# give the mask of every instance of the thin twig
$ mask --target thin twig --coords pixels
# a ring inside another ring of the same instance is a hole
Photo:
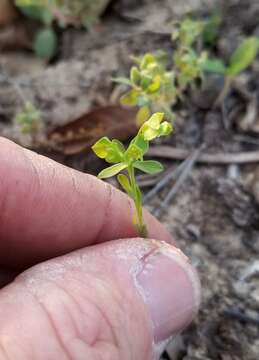
[[[175,196],[185,180],[186,180],[192,170],[193,167],[200,154],[201,151],[204,146],[202,145],[199,149],[195,150],[195,152],[190,156],[189,161],[181,173],[175,184],[169,192],[163,201],[157,209],[155,210],[154,214],[157,218],[161,215],[162,211],[166,209],[173,198]]]
[[[234,78],[228,77],[225,78],[224,86],[222,90],[216,100],[213,105],[214,110],[215,109],[221,105],[228,95],[230,91],[232,85],[233,79]]]
[[[225,98],[222,102],[220,108],[221,106],[222,119],[223,125],[225,130],[228,131],[229,131],[230,127],[229,119],[228,116],[225,103]]]
[[[178,165],[176,169],[173,167],[171,167],[170,171],[168,171],[164,177],[157,183],[157,185],[144,196],[143,201],[144,204],[147,204],[149,200],[153,198],[164,186],[166,186],[169,181],[176,179],[189,162],[191,160],[188,158],[179,165]]]
[[[232,308],[224,310],[224,314],[225,316],[232,319],[235,319],[241,322],[250,323],[259,326],[259,317],[253,317],[249,315],[244,313],[238,309]]]
[[[240,164],[255,163],[259,162],[259,151],[250,151],[252,152],[230,153],[220,153],[208,154],[204,153],[200,154],[196,161],[200,163],[207,163],[221,165],[236,164]],[[172,159],[177,160],[183,160],[187,158],[190,154],[190,150],[176,148],[168,146],[156,146],[150,148],[148,155],[152,157],[156,157]]]
[[[235,135],[233,139],[234,140],[240,142],[246,143],[254,145],[259,145],[259,139],[256,139],[250,136],[246,135]]]

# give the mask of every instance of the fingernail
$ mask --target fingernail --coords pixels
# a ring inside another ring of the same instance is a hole
[[[177,334],[190,324],[198,309],[200,301],[200,285],[198,277],[195,271],[192,267],[187,258],[181,251],[171,246],[165,244],[160,248],[142,258],[143,266],[136,278],[138,285],[141,289],[141,293],[149,309],[153,325],[154,333],[154,339],[156,344],[169,338]]]

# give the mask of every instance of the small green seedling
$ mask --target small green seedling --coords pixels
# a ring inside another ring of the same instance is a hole
[[[130,74],[130,78],[122,78],[122,77],[114,79],[114,81],[130,86],[132,88],[126,94],[121,97],[121,104],[128,106],[138,106],[140,109],[137,115],[137,123],[141,126],[150,116],[152,112],[161,111],[165,112],[167,117],[172,120],[173,114],[171,110],[171,105],[175,103],[177,97],[177,93],[175,85],[175,76],[173,71],[166,71],[165,56],[158,54],[147,53],[142,57],[138,58],[134,58],[136,65],[131,68]]]
[[[140,108],[137,114],[137,123],[139,126],[150,117],[150,114],[157,111],[163,111],[168,119],[172,121],[175,117],[172,108],[182,96],[189,86],[193,88],[198,80],[203,80],[204,76],[204,63],[206,63],[208,57],[206,52],[198,53],[194,47],[201,36],[206,22],[186,18],[185,20],[175,23],[175,28],[172,34],[172,38],[176,45],[173,55],[173,68],[168,60],[169,56],[165,52],[147,53],[142,57],[134,58],[136,65],[131,68],[129,79],[122,76],[113,80],[117,82],[132,87],[129,91],[121,97],[121,104],[128,106],[137,106]]]
[[[207,60],[208,56],[205,51],[198,55],[192,48],[185,48],[180,51],[176,51],[173,57],[175,67],[177,83],[178,87],[178,93],[181,94],[190,86],[193,88],[197,80],[203,81],[204,77],[204,72],[203,68],[204,64]]]
[[[204,76],[203,65],[206,61],[208,57],[208,53],[204,51],[199,54],[195,49],[195,45],[197,41],[201,38],[204,28],[205,22],[197,20],[194,20],[190,18],[187,18],[182,21],[175,23],[175,28],[172,34],[172,39],[176,44],[176,48],[174,52],[173,57],[174,68],[176,75],[176,81],[179,95],[181,95],[189,86],[194,87],[196,80],[203,80]]]
[[[43,28],[36,32],[33,43],[33,50],[38,57],[47,60],[51,60],[56,55],[58,47],[58,38],[53,25],[56,20],[59,26],[64,27],[71,24],[76,25],[82,25],[90,29],[98,20],[98,16],[108,3],[109,0],[75,0],[71,1],[61,0],[16,0],[15,2],[17,6],[24,15],[43,24]]]
[[[38,57],[43,59],[48,60],[52,59],[55,55],[57,51],[58,45],[58,40],[57,35],[52,25],[54,21],[54,17],[51,10],[51,4],[53,4],[53,1],[45,0],[16,0],[16,4],[24,15],[30,18],[40,22],[43,24],[43,28],[36,32],[33,42],[33,49],[35,53]]]
[[[258,53],[259,47],[259,39],[255,37],[249,37],[243,41],[240,45],[234,52],[231,57],[228,65],[225,65],[224,62],[218,59],[211,60],[207,60],[204,64],[204,70],[208,72],[212,72],[221,74],[225,76],[225,84],[223,89],[216,103],[220,105],[225,98],[229,91],[232,83],[235,78],[241,73],[249,67],[254,61]]]
[[[190,19],[192,18],[188,17],[181,21],[174,22],[174,29],[172,33],[172,40],[174,41],[178,41],[179,45],[179,47],[184,48],[189,48],[193,46],[194,44],[202,34],[204,29],[205,23],[205,22],[198,20]]]
[[[147,229],[143,219],[142,200],[142,195],[135,177],[135,170],[139,170],[148,174],[155,174],[160,172],[163,170],[163,166],[157,161],[143,159],[149,148],[149,142],[161,136],[166,136],[170,134],[172,130],[172,125],[166,121],[163,121],[164,113],[155,113],[141,126],[137,134],[130,143],[127,150],[121,142],[104,137],[95,143],[92,148],[95,154],[102,159],[113,165],[101,171],[98,176],[101,180],[107,178],[117,175],[118,182],[127,194],[133,199],[135,206],[135,214],[133,220],[133,222],[140,236],[145,237],[147,236]],[[121,173],[123,170],[127,174]]]
[[[62,27],[70,25],[79,26],[83,26],[87,28],[91,28],[92,26],[98,22],[100,15],[108,4],[110,0],[63,0],[15,0],[17,5],[25,15],[44,22],[49,18],[57,20],[58,24]]]
[[[18,113],[15,118],[15,122],[20,126],[22,133],[26,134],[30,134],[33,141],[35,141],[35,138],[40,128],[42,122],[41,117],[41,113],[31,102],[27,101],[26,101],[24,105],[24,107],[21,112]]]

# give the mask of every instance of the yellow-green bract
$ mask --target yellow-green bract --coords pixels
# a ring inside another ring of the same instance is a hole
[[[138,106],[140,109],[137,115],[137,124],[140,125],[148,119],[153,111],[161,111],[166,112],[167,117],[172,119],[173,115],[168,104],[174,104],[177,96],[175,84],[175,76],[173,71],[168,71],[166,68],[166,63],[167,57],[165,53],[159,52],[154,54],[147,53],[141,57],[134,58],[136,65],[131,68],[129,79],[120,77],[113,80],[117,82],[132,87],[129,91],[121,97],[121,104],[128,106]]]
[[[21,112],[20,112],[16,115],[15,120],[20,127],[21,127],[21,131],[26,134],[31,134],[36,133],[39,129],[41,121],[41,113],[31,102],[27,101],[26,103],[25,101],[24,107]]]
[[[163,120],[164,116],[164,113],[155,113],[141,126],[137,134],[130,143],[127,150],[121,142],[115,139],[111,140],[107,137],[103,137],[94,144],[92,148],[95,154],[100,158],[105,160],[112,165],[100,172],[98,177],[102,179],[108,178],[117,175],[117,179],[124,190],[133,200],[135,204],[136,212],[134,219],[134,223],[138,231],[140,236],[147,237],[147,230],[143,220],[142,205],[142,195],[135,179],[135,171],[136,169],[148,174],[156,174],[163,170],[163,166],[158,161],[150,160],[144,160],[144,156],[147,152],[149,148],[149,142],[161,136],[168,136],[172,131],[172,124]],[[120,174],[121,171],[126,171],[127,174]]]
[[[259,44],[259,39],[255,37],[252,37],[245,39],[232,55],[230,59],[230,63],[226,71],[228,76],[235,76],[242,72],[243,71],[252,64],[256,57],[258,52]]]

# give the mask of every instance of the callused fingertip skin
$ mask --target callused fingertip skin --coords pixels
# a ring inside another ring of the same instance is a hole
[[[137,286],[146,304],[151,317],[154,334],[154,343],[158,344],[179,333],[192,321],[199,307],[200,301],[200,283],[196,272],[190,263],[188,258],[178,249],[166,243],[161,243],[157,247],[157,241],[151,240],[153,248],[151,251],[141,258],[142,266],[141,270],[136,275],[136,280]]]
[[[155,239],[149,239],[136,238],[132,239],[122,240],[112,242],[107,244],[108,251],[106,254],[121,260],[123,264],[127,264],[131,276],[135,285],[137,291],[145,305],[150,324],[153,334],[153,344],[154,356],[158,356],[171,338],[177,336],[183,329],[187,327],[196,315],[200,304],[201,290],[199,278],[188,257],[178,248],[163,241],[159,241]]]

